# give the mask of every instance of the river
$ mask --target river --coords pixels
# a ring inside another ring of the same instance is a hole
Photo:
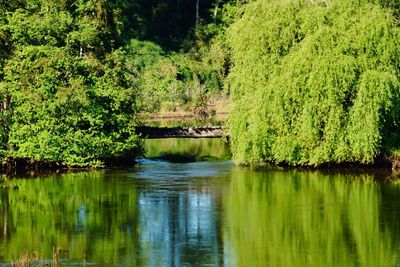
[[[44,263],[50,263],[53,247],[60,248],[61,266],[306,266],[400,266],[400,183],[387,179],[387,173],[376,171],[311,171],[291,170],[269,167],[254,169],[239,167],[233,164],[226,144],[220,139],[165,139],[146,141],[147,156],[131,169],[114,169],[75,173],[32,179],[12,179],[6,188],[0,190],[0,266],[10,266],[11,262],[27,252],[36,252]]]

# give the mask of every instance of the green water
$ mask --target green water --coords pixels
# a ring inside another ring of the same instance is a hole
[[[165,139],[152,139],[146,140],[145,147],[145,158],[150,159],[154,159],[165,160],[171,162],[185,162],[208,161],[230,161],[231,156],[228,145],[223,140],[216,138],[169,138]]]
[[[251,170],[238,167],[226,159],[229,155],[223,142],[216,139],[166,139],[162,140],[152,140],[146,144],[148,149],[147,158],[131,169],[107,170],[79,173],[28,180],[21,179],[9,181],[6,188],[0,190],[0,266],[10,266],[10,262],[27,251],[38,253],[45,262],[51,259],[53,246],[61,247],[61,266],[197,266],[400,266],[400,184],[395,181],[385,181],[386,173],[362,174],[311,172],[273,169]],[[191,161],[177,162],[176,156],[179,152],[190,157]]]

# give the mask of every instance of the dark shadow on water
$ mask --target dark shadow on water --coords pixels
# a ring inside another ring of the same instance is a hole
[[[208,161],[213,162],[224,161],[228,161],[231,159],[229,158],[222,158],[210,156],[198,156],[187,154],[179,154],[169,153],[171,154],[166,153],[166,154],[159,155],[158,157],[147,157],[147,159],[164,161],[172,163],[184,163],[203,162]]]
[[[163,154],[158,157],[150,158],[148,159],[167,161],[173,163],[187,163],[196,162],[197,160],[196,156],[184,154]]]

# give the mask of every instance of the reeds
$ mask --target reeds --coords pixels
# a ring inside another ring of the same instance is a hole
[[[11,266],[16,267],[31,267],[48,266],[59,267],[60,265],[60,253],[63,249],[60,247],[53,246],[52,253],[52,260],[41,260],[38,252],[29,252],[27,251],[23,253],[20,257],[15,260],[12,260],[11,265]]]
[[[61,248],[59,247],[53,246],[52,261],[52,265],[55,267],[61,266],[60,265],[60,254]]]
[[[11,263],[13,267],[19,267],[36,266],[40,266],[40,261],[38,252],[29,252],[25,251],[18,259],[12,261]]]

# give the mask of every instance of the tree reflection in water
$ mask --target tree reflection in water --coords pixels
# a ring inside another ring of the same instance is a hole
[[[62,247],[62,264],[67,266],[93,263],[97,266],[395,266],[399,264],[400,224],[400,187],[394,182],[378,182],[369,175],[331,174],[270,169],[256,170],[240,168],[227,161],[207,161],[187,163],[174,163],[157,160],[142,160],[140,164],[130,169],[86,172],[29,180],[11,180],[7,188],[0,189],[0,264],[8,262],[27,251],[37,251],[42,259],[51,259],[53,246]],[[187,150],[194,150],[192,142],[188,142]],[[223,151],[214,155],[226,155]],[[204,149],[203,155],[210,154]]]
[[[318,172],[278,171],[274,170],[258,172],[250,170],[237,169],[233,171],[230,189],[230,193],[226,195],[224,208],[226,212],[224,224],[225,225],[224,244],[232,248],[231,257],[235,259],[235,266],[324,266],[395,266],[399,261],[399,209],[393,214],[393,207],[400,205],[400,199],[392,199],[391,204],[383,206],[381,201],[382,187],[389,187],[393,189],[394,185],[377,183],[370,176],[334,175],[324,175]],[[390,219],[382,214],[391,213]],[[400,192],[397,187],[396,194],[398,198]],[[384,216],[387,220],[383,221]]]

